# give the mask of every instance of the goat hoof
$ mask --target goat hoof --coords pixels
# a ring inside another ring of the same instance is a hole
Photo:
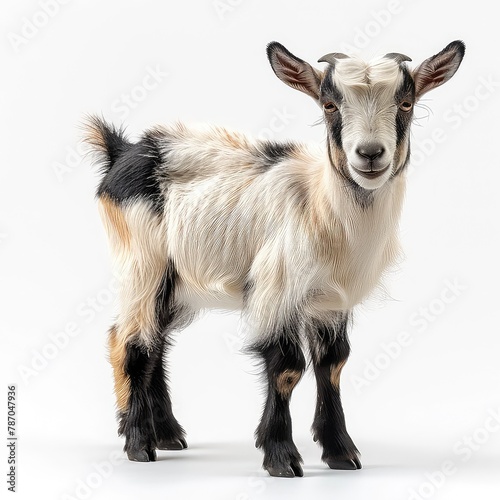
[[[303,477],[303,471],[301,465],[298,463],[293,463],[292,461],[291,466],[296,477]]]
[[[350,459],[333,459],[335,458],[325,460],[330,469],[341,470],[356,470],[362,468],[361,463],[357,457]]]
[[[182,450],[187,448],[187,443],[185,439],[183,438],[175,438],[173,439],[163,440],[159,442],[157,448],[160,450]]]
[[[277,477],[285,477],[289,478],[298,477],[303,477],[303,472],[302,467],[297,463],[292,463],[289,465],[272,467],[272,466],[266,468],[270,476]]]
[[[291,466],[286,466],[288,467],[268,467],[267,470],[270,475],[270,476],[277,477],[287,477],[291,478],[295,476],[294,472]]]
[[[156,461],[156,454],[155,450],[148,450],[142,449],[140,450],[128,450],[127,453],[128,458],[130,461],[143,462],[149,462]]]

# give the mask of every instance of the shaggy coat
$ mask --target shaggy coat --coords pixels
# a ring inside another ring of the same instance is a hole
[[[126,438],[125,450],[131,460],[155,460],[155,449],[178,449],[186,447],[184,432],[173,415],[162,360],[172,331],[188,324],[201,309],[241,309],[251,330],[250,349],[261,359],[268,384],[268,397],[256,435],[258,446],[264,450],[264,466],[272,476],[302,476],[301,457],[292,441],[288,401],[306,366],[302,348],[308,346],[318,386],[318,403],[312,432],[323,448],[323,459],[331,468],[360,469],[357,449],[347,433],[339,393],[340,374],[348,355],[347,325],[353,307],[363,301],[379,283],[383,274],[399,255],[397,231],[405,187],[405,169],[410,156],[409,133],[414,104],[424,93],[450,79],[462,61],[464,45],[455,41],[412,71],[406,66],[407,56],[393,54],[368,62],[336,53],[324,56],[325,71],[315,69],[275,42],[268,46],[268,56],[275,74],[288,85],[311,96],[323,110],[327,136],[326,147],[289,142],[283,143],[259,140],[219,127],[189,127],[183,124],[153,128],[131,143],[122,131],[95,117],[89,121],[87,139],[97,154],[103,176],[97,192],[101,214],[122,283],[118,317],[110,332],[110,358],[113,366],[121,432]]]

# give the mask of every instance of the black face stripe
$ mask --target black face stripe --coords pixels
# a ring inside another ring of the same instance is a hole
[[[408,143],[406,155],[404,159],[400,157],[402,156],[397,152],[399,151],[396,152],[395,163],[397,165],[397,170],[393,173],[392,177],[395,177],[401,174],[407,167],[409,163],[411,154],[410,153],[411,147],[410,149],[410,144]]]
[[[320,98],[322,105],[326,102],[333,101],[339,108],[343,100],[343,95],[335,84],[333,80],[333,70],[328,72],[327,72],[321,84],[320,89]]]
[[[343,100],[342,94],[333,81],[333,70],[327,73],[321,84],[320,99],[321,103],[325,104],[332,101],[339,109]],[[325,119],[329,135],[333,141],[335,146],[340,149],[342,148],[342,116],[340,110],[330,113],[325,113]]]
[[[102,180],[97,192],[98,196],[106,195],[119,204],[129,200],[141,198],[151,202],[155,210],[160,211],[162,206],[161,198],[162,198],[157,175],[158,170],[163,160],[163,154],[168,143],[166,139],[162,139],[160,151],[160,140],[155,133],[146,133],[140,141],[134,144],[129,144],[120,155]]]
[[[415,84],[413,79],[407,67],[403,66],[399,66],[403,76],[402,81],[395,95],[395,99],[397,103],[400,103],[403,99],[407,99],[413,102],[415,98]]]
[[[342,149],[342,124],[343,120],[340,111],[337,111],[331,114],[327,115],[326,121],[329,134],[334,143],[337,148]]]
[[[413,114],[412,111],[406,112],[398,109],[396,116],[395,124],[396,132],[396,146],[399,146],[403,140],[406,136],[408,130],[411,123]]]
[[[261,141],[254,150],[254,155],[258,158],[258,163],[262,166],[263,172],[268,170],[285,159],[293,157],[298,148],[296,144],[289,142],[284,142],[282,143],[274,141]]]
[[[413,78],[412,78],[408,69],[403,64],[400,68],[403,75],[403,79],[401,84],[395,95],[395,103],[398,108],[396,116],[395,126],[396,130],[396,144],[398,147],[406,136],[413,117],[413,110],[404,112],[406,111],[399,109],[399,106],[403,100],[407,100],[413,104],[415,101],[415,84]]]

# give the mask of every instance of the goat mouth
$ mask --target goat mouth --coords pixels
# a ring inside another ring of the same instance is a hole
[[[366,171],[355,168],[357,167],[352,166],[353,170],[358,174],[368,179],[373,179],[378,177],[382,175],[389,169],[390,165],[390,164],[385,167],[379,170],[372,170]]]

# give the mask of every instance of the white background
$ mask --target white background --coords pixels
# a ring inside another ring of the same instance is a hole
[[[223,499],[314,498],[322,494],[335,499],[497,499],[500,495],[500,423],[492,421],[500,411],[500,373],[497,317],[499,180],[498,141],[499,86],[497,17],[490,2],[479,0],[464,6],[450,0],[349,2],[327,1],[202,0],[181,2],[70,0],[42,8],[43,1],[3,2],[0,24],[2,163],[0,170],[0,251],[2,363],[1,436],[6,434],[6,385],[14,382],[18,388],[18,497],[25,499],[111,498],[130,499],[137,497]],[[114,288],[107,245],[93,195],[99,177],[79,151],[80,125],[85,113],[101,113],[116,125],[125,122],[132,138],[150,125],[178,120],[215,123],[273,139],[324,140],[323,126],[314,126],[320,111],[306,96],[285,87],[274,75],[266,60],[265,45],[275,39],[312,64],[327,51],[357,51],[366,58],[390,52],[407,53],[417,64],[457,38],[466,41],[467,51],[462,67],[450,82],[425,97],[413,128],[413,163],[400,230],[406,257],[386,281],[388,297],[374,299],[357,310],[352,336],[352,355],[343,373],[342,391],[349,432],[362,453],[363,471],[330,471],[320,460],[320,451],[309,435],[315,401],[314,380],[307,374],[294,393],[292,404],[295,440],[305,460],[303,479],[270,478],[260,467],[262,455],[253,446],[253,433],[261,413],[262,393],[253,361],[241,354],[237,315],[209,314],[178,336],[171,363],[174,410],[188,433],[189,449],[183,452],[160,452],[157,463],[139,464],[123,460],[123,441],[116,436],[111,371],[106,359],[106,331],[112,321]],[[7,447],[1,446],[2,493],[6,492]],[[145,77],[154,70],[157,80]]]

